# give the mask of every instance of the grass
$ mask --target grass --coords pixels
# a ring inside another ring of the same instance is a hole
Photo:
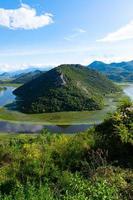
[[[15,87],[16,88],[21,86],[23,84],[19,84],[7,83],[2,83],[1,82],[0,87],[7,87],[5,86],[10,87]]]
[[[31,139],[37,136],[37,134],[23,134],[19,133],[21,134],[16,133],[18,134],[12,133],[8,134],[10,133],[0,133],[0,141],[9,141],[11,139],[15,138],[16,140],[16,138],[20,139],[25,138],[31,138]]]
[[[123,95],[119,93],[114,95],[112,94],[107,96],[105,100],[105,105],[104,109],[96,111],[91,111],[71,112],[63,112],[53,113],[33,114],[25,114],[17,111],[13,111],[6,109],[8,108],[1,107],[0,110],[0,121],[7,121],[15,123],[24,123],[50,125],[61,125],[80,124],[93,124],[101,122],[106,117],[107,113],[111,112],[115,110],[118,103],[120,99]],[[0,86],[8,86],[17,87],[21,85],[19,84],[0,84]]]
[[[5,88],[5,87],[0,87],[0,92],[6,89]]]
[[[133,83],[131,82],[119,82],[121,83],[115,82],[115,84],[116,84],[120,87],[122,88],[120,89],[123,89],[131,85],[133,85]]]
[[[113,96],[109,96],[106,98],[105,105],[104,109],[96,111],[92,111],[72,112],[63,112],[53,113],[33,114],[26,114],[16,111],[11,111],[5,108],[0,108],[0,120],[3,121],[7,121],[19,123],[30,123],[48,125],[50,124],[55,125],[61,125],[80,124],[92,124],[96,123],[101,122],[110,111],[114,111],[116,107],[118,102],[121,95],[117,95]]]
[[[52,134],[49,132],[44,130],[42,134],[34,135],[14,135],[16,134],[7,135],[1,134],[0,141],[0,200],[42,200],[40,199],[48,200],[87,200],[131,200],[133,196],[133,166],[132,151],[133,149],[131,124],[133,123],[132,112],[127,112],[127,108],[132,108],[131,102],[127,102],[121,106],[117,112],[100,125],[83,133],[71,135],[57,134]]]

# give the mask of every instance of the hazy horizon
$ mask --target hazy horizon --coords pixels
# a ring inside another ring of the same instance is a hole
[[[76,64],[74,65],[78,64],[81,65],[83,64],[77,63],[61,63],[63,64],[55,65],[49,65],[43,66],[45,65],[40,66],[42,65],[28,66],[29,65],[25,66],[25,65],[23,66],[19,69],[9,69],[3,70],[5,69],[1,70],[0,68],[0,74],[5,73],[7,73],[20,72],[18,71],[23,72],[29,72],[33,70],[33,71],[36,70],[40,70],[45,71],[46,69],[46,71],[59,66],[62,65],[69,64],[67,65],[72,64]],[[106,64],[111,64],[115,63],[117,64],[125,62],[133,62],[133,58],[132,60],[126,60],[128,61],[123,60],[121,61],[107,62],[100,60],[96,60],[89,62],[87,63],[89,64],[84,65],[86,67],[93,63],[94,62],[102,62]]]

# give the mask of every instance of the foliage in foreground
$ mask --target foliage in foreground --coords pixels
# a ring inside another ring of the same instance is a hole
[[[133,160],[132,156],[133,150],[133,108],[130,102],[126,102],[121,105],[117,112],[104,121],[102,124],[84,133],[73,135],[75,136],[51,134],[44,130],[40,135],[32,136],[22,135],[3,139],[0,142],[0,199],[3,200],[118,200],[133,200]]]

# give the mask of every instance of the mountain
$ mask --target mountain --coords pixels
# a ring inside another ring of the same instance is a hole
[[[19,76],[23,74],[26,74],[27,73],[33,72],[37,70],[40,70],[40,71],[45,71],[45,69],[42,68],[42,69],[36,67],[29,66],[28,68],[25,69],[21,69],[22,70],[12,71],[12,72],[9,72],[10,76],[12,76],[13,78],[17,78]],[[47,69],[46,70],[47,70]]]
[[[16,89],[14,93],[18,98],[17,104],[19,109],[24,112],[31,113],[55,112],[62,111],[71,111],[92,110],[101,109],[103,105],[103,100],[105,95],[111,93],[117,92],[119,89],[109,80],[104,76],[94,70],[88,68],[80,65],[62,65],[55,68],[41,75],[35,79],[31,81]]]
[[[11,77],[10,73],[6,72],[4,72],[0,74],[0,80],[3,81],[8,80],[12,80],[12,75]]]
[[[107,64],[103,62],[98,61],[94,61],[96,62],[91,63],[88,67],[92,69],[98,70],[98,71],[103,73],[110,79],[114,81],[121,82],[133,82],[133,61],[125,62],[115,63]]]
[[[24,73],[20,74],[17,76],[16,77],[12,82],[13,83],[18,83],[23,84],[28,82],[36,78],[43,73],[43,72],[39,70],[34,70],[36,71]]]
[[[6,72],[1,72],[0,75],[0,79],[3,78],[3,79],[8,78],[6,79],[13,78],[18,78],[19,75],[20,77],[20,75],[32,72],[39,71],[37,70],[44,72],[45,72],[51,69],[52,67],[53,66],[49,66],[41,67],[42,68],[30,66],[28,68],[14,71]]]
[[[9,73],[5,72],[1,74],[0,73],[0,77],[5,77],[10,76]]]
[[[11,83],[15,84],[13,83],[23,84],[32,80],[37,77],[42,73],[44,73],[50,69],[51,69],[50,67],[44,68],[38,68],[32,67],[27,69],[15,71],[9,72],[4,72],[0,74],[0,82],[3,83]]]

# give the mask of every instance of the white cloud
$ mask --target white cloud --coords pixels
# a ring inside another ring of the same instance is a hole
[[[105,37],[102,39],[96,41],[103,42],[113,42],[120,41],[124,40],[133,39],[133,21],[132,21],[126,25],[122,27],[116,31],[112,33],[110,33]]]
[[[79,28],[74,30],[80,33],[86,33],[86,30]]]
[[[13,64],[15,65],[11,64],[0,64],[0,73],[4,72],[8,72],[15,71],[24,70],[30,68],[35,68],[33,67],[38,68],[40,69],[41,68],[45,69],[46,68],[52,68],[56,66],[52,65],[47,65],[43,63],[38,64],[40,63],[24,63],[22,64]]]
[[[86,30],[85,30],[81,28],[78,28],[73,31],[73,34],[70,35],[65,37],[64,39],[68,41],[71,41],[76,38],[80,36],[85,33],[86,33]]]
[[[27,30],[40,28],[50,24],[53,23],[53,15],[49,13],[45,13],[41,15],[37,15],[37,13],[35,9],[25,4],[21,4],[21,7],[17,9],[6,9],[0,8],[0,25],[6,27],[10,29],[23,29]]]

